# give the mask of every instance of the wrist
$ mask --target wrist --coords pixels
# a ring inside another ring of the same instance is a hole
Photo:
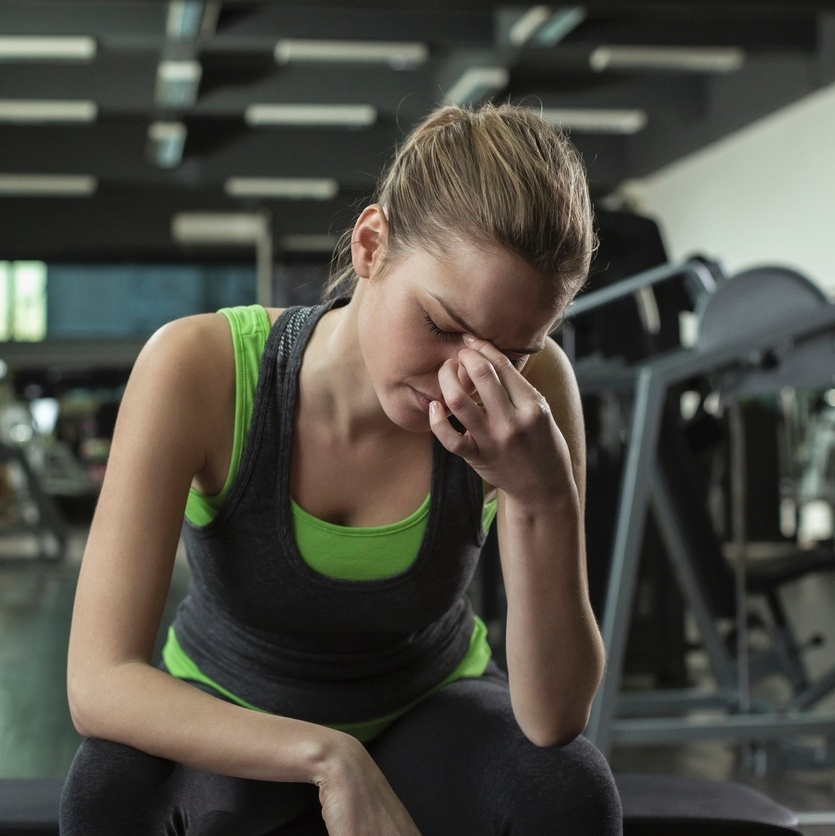
[[[573,482],[560,488],[536,491],[529,496],[518,496],[510,494],[504,494],[504,514],[507,519],[515,519],[521,522],[558,519],[562,521],[579,521],[581,516],[581,507],[578,492]]]
[[[326,727],[316,727],[319,731],[313,736],[309,753],[307,769],[309,782],[318,786],[331,782],[346,771],[348,764],[354,762],[359,755],[359,751],[365,751],[361,744],[352,736]]]

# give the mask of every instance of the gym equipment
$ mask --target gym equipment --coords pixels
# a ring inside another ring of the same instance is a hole
[[[31,538],[36,546],[38,558],[44,560],[61,561],[65,556],[69,534],[63,516],[54,501],[44,490],[40,480],[23,451],[18,447],[0,442],[0,466],[6,479],[10,469],[16,469],[20,475],[26,497],[32,510],[31,515],[24,513],[9,514],[7,518],[0,519],[0,537],[17,538],[22,535]],[[19,493],[13,488],[9,491],[13,494]]]
[[[44,779],[8,779],[0,780],[0,836],[58,836],[58,814],[63,778],[46,778]]]
[[[667,743],[705,739],[760,741],[803,735],[835,736],[835,716],[804,711],[835,687],[835,670],[813,684],[797,690],[793,706],[777,707],[752,703],[746,653],[745,595],[750,565],[745,559],[744,519],[737,485],[734,504],[736,562],[732,570],[724,562],[721,548],[694,519],[702,497],[680,477],[683,468],[679,430],[671,417],[671,394],[693,379],[706,380],[732,413],[741,398],[779,391],[782,387],[823,388],[832,386],[835,367],[835,307],[808,279],[793,271],[773,266],[750,270],[730,279],[700,261],[657,268],[610,287],[581,296],[567,313],[568,320],[662,281],[682,277],[694,296],[699,335],[693,347],[669,350],[635,364],[596,359],[575,364],[582,394],[611,392],[632,402],[608,582],[603,599],[601,625],[608,656],[608,672],[595,701],[587,735],[606,753],[614,743]],[[658,524],[682,592],[696,620],[717,684],[716,693],[655,691],[626,698],[621,689],[625,642],[634,601],[641,540],[650,510]],[[802,573],[835,569],[835,555],[823,549],[812,555],[797,554],[795,562],[754,580],[753,588],[768,589]],[[734,657],[717,628],[716,613],[729,602],[737,617],[738,651]],[[699,709],[718,711],[719,715],[695,716]]]
[[[782,834],[800,834],[797,817],[787,809],[756,790],[738,783],[679,776],[623,773],[614,776],[623,802],[624,836],[743,836],[778,836]]]

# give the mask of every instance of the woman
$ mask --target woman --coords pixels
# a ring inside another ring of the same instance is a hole
[[[548,333],[587,275],[594,239],[584,171],[568,141],[530,110],[507,105],[471,111],[448,106],[431,114],[402,145],[371,203],[356,220],[336,283],[343,292],[318,307],[280,310],[246,307],[174,321],[155,334],[137,360],[122,404],[108,469],[81,569],[70,643],[68,689],[73,721],[85,737],[64,789],[62,834],[253,834],[317,832],[344,834],[611,834],[621,832],[619,803],[607,764],[581,734],[601,675],[604,651],[588,601],[583,540],[584,438],[578,394],[570,367]],[[495,516],[507,599],[507,676],[491,661],[483,627],[465,597],[488,526]],[[151,661],[185,509],[192,586],[172,625],[159,669]]]

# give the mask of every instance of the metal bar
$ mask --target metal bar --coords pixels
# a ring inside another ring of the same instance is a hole
[[[607,672],[593,703],[586,735],[606,755],[610,746],[612,725],[616,714],[642,541],[649,502],[649,477],[657,451],[663,391],[655,382],[651,370],[646,368],[638,372],[631,425],[622,480],[622,487],[601,628],[602,635],[607,654]]]
[[[835,714],[809,714],[788,716],[777,712],[751,715],[742,714],[707,717],[662,718],[645,719],[641,718],[619,719],[614,723],[611,736],[614,743],[621,745],[639,745],[670,744],[691,741],[716,740],[748,741],[755,740],[773,740],[803,735],[835,736]]]
[[[719,686],[738,692],[737,681],[733,663],[723,641],[716,628],[714,618],[706,602],[694,568],[694,559],[678,524],[675,510],[670,499],[671,492],[662,468],[655,464],[651,500],[672,567],[695,619],[715,676]]]
[[[719,709],[729,710],[737,705],[737,697],[735,689],[724,689],[714,692],[693,688],[686,689],[659,689],[643,692],[621,692],[618,703],[618,711],[620,715],[633,717],[663,715],[673,711],[680,713],[687,711]]]
[[[713,291],[716,286],[715,278],[702,262],[687,262],[674,265],[667,264],[642,272],[624,280],[577,297],[574,300],[565,312],[565,318],[570,319],[606,305],[642,289],[679,276],[688,278],[696,289],[696,297]]]

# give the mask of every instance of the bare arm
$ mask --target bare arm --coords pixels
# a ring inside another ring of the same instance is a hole
[[[507,661],[513,708],[522,730],[535,744],[546,745],[570,741],[584,729],[603,668],[604,650],[588,597],[583,518],[585,482],[584,433],[579,395],[573,373],[562,351],[552,342],[526,366],[524,379],[508,360],[489,343],[478,339],[458,356],[478,390],[481,406],[467,396],[452,365],[442,377],[446,402],[468,430],[467,436],[451,435],[436,416],[436,432],[449,449],[464,456],[489,484],[498,487],[498,536],[507,601]]]
[[[536,497],[517,498],[500,490],[497,522],[503,574],[508,604],[506,644],[511,691],[517,713],[531,716],[534,727],[546,730],[542,742],[558,742],[573,738],[585,728],[594,695],[602,676],[604,656],[602,641],[589,601],[584,533],[585,469],[585,441],[580,400],[574,376],[565,356],[553,343],[547,352],[537,356],[528,378],[544,396],[565,444],[562,472],[559,468],[552,483]]]
[[[149,341],[136,363],[121,406],[106,475],[82,563],[73,616],[68,659],[68,695],[72,717],[81,734],[122,741],[142,750],[204,769],[275,780],[309,781],[331,738],[314,727],[259,714],[216,700],[152,667],[151,655],[169,585],[189,485],[211,465],[209,453],[228,420],[230,399],[234,397],[234,376],[228,327],[222,317],[208,316],[182,320],[166,326]]]

